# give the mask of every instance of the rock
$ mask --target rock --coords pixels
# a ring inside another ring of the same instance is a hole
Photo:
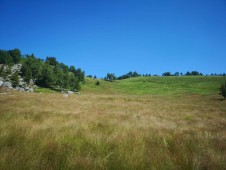
[[[4,82],[2,85],[2,87],[9,88],[9,89],[13,89],[11,82]]]
[[[68,98],[70,96],[67,94],[63,94],[64,99],[65,98]]]
[[[16,65],[12,66],[11,71],[13,75],[15,72],[20,72],[22,65],[23,64],[14,64]]]
[[[0,77],[0,81],[4,81],[3,77]]]
[[[22,87],[16,87],[16,90],[20,92],[24,92],[26,90]]]
[[[21,86],[22,86],[27,83],[25,82],[20,81],[19,84]]]
[[[1,80],[0,81],[0,88],[2,86],[4,82]]]
[[[73,93],[75,92],[71,91],[66,92],[69,94],[67,95],[70,95],[75,94]]]
[[[30,79],[29,84],[32,84],[30,85],[34,84],[34,80],[32,79]]]
[[[32,87],[31,89],[30,87],[29,92],[32,92],[33,94],[34,91]]]
[[[30,88],[28,87],[23,88],[27,91],[29,91]]]

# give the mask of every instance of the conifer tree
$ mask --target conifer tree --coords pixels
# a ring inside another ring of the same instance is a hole
[[[11,77],[12,86],[15,87],[19,85],[19,77],[18,72],[15,72]]]
[[[220,89],[220,93],[224,98],[225,101],[226,97],[226,81],[225,84],[222,84]]]

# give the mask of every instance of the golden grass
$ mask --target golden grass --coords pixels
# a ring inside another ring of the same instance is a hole
[[[226,102],[220,100],[220,96],[194,95],[158,96],[103,95],[87,94],[75,95],[65,98],[60,94],[39,94],[15,93],[0,96],[0,169],[226,169]]]

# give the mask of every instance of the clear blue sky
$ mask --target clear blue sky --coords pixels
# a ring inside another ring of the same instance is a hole
[[[205,73],[219,73],[226,72],[226,0],[115,0],[7,0],[0,0],[0,49],[7,49],[19,48],[23,54],[29,54],[34,53],[37,57],[44,58],[47,56],[55,56],[59,61],[69,65],[73,65],[77,68],[80,67],[85,70],[86,75],[91,74],[101,77],[105,76],[108,71],[114,73],[118,76],[131,71],[135,71],[142,73],[161,74],[166,71],[174,72],[178,71],[183,72],[195,70]]]

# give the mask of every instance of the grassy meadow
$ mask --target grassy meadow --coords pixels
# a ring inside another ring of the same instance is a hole
[[[218,88],[226,79],[222,77],[141,77],[112,82],[100,80],[100,86],[95,85],[96,80],[88,78],[82,88],[80,95],[72,95],[66,98],[61,94],[44,89],[39,89],[37,93],[31,93],[7,92],[0,95],[0,170],[24,169],[137,169],[226,169],[226,103],[218,93]]]

